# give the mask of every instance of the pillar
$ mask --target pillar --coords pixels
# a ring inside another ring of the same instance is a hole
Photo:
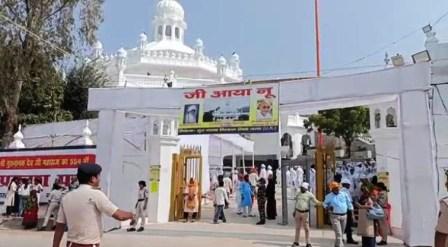
[[[123,159],[122,155],[123,139],[123,130],[125,119],[125,114],[126,113],[112,110],[106,110],[101,112],[100,110],[98,122],[97,147],[96,159],[98,164],[102,166],[101,183],[102,190],[118,207],[122,206],[124,202],[120,201],[120,195],[119,191],[120,183],[119,178],[121,174],[122,164]],[[119,227],[120,223],[109,217],[104,217],[104,230],[109,230],[115,227]],[[127,210],[131,210],[131,208],[124,208]]]
[[[152,166],[160,166],[160,179],[157,191],[151,190],[151,184],[149,184],[150,190],[148,216],[149,221],[153,223],[166,223],[169,219],[171,185],[172,165],[172,155],[178,152],[178,147],[179,139],[174,131],[170,127],[170,135],[165,135],[168,133],[163,133],[163,125],[167,124],[172,128],[174,119],[171,119],[154,117],[151,121],[151,135],[149,139],[149,162],[150,170]],[[158,124],[158,129],[154,129],[154,122]]]
[[[432,152],[434,145],[433,135],[431,130],[432,126],[432,121],[430,115],[428,97],[428,93],[424,91],[411,91],[400,94],[400,117],[401,143],[402,147],[400,164],[401,172],[401,181],[403,220],[403,240],[409,246],[432,246],[434,238],[434,228],[436,224],[438,212],[438,202],[436,182],[437,175],[436,173],[434,156]]]

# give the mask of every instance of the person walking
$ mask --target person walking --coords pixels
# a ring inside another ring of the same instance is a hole
[[[347,213],[347,224],[345,230],[346,236],[346,240],[348,244],[352,244],[356,245],[359,243],[353,239],[353,231],[352,227],[354,226],[354,217],[353,210],[348,210]],[[342,187],[341,192],[346,193],[352,204],[353,206],[353,198],[352,198],[350,190],[351,184],[350,180],[346,179],[342,179]]]
[[[360,197],[357,203],[358,213],[358,234],[362,239],[362,247],[375,247],[376,244],[375,239],[375,233],[374,220],[368,218],[368,212],[373,206],[373,202],[370,196],[369,197],[367,193]]]
[[[266,195],[267,203],[266,207],[267,217],[268,220],[275,220],[277,215],[276,200],[275,196],[276,194],[275,184],[274,180],[273,175],[268,176],[268,180],[266,190]]]
[[[314,203],[317,207],[323,204],[315,198],[315,196],[309,190],[310,187],[308,183],[303,182],[300,188],[300,190],[295,197],[295,209],[293,215],[296,224],[295,227],[296,228],[295,235],[295,240],[292,247],[296,247],[299,246],[300,236],[302,226],[303,226],[305,233],[306,247],[311,247],[310,234],[309,219],[310,203]]]
[[[440,200],[440,210],[439,215],[438,222],[435,229],[436,233],[435,234],[435,247],[446,247],[446,246],[448,239],[448,197],[446,197]],[[445,186],[448,191],[448,171],[445,171],[446,179],[446,180]]]
[[[120,221],[135,220],[135,215],[130,212],[123,211],[113,204],[99,188],[100,182],[100,175],[102,170],[101,166],[94,164],[83,164],[78,167],[77,173],[77,177],[80,184],[79,188],[68,193],[63,197],[58,214],[53,240],[53,247],[59,247],[66,228],[67,226],[67,247],[99,247],[103,231],[102,218],[102,213]]]
[[[229,200],[227,192],[225,187],[224,186],[224,181],[219,181],[219,185],[218,186],[215,190],[215,199],[214,197],[215,212],[213,222],[214,224],[218,224],[218,221],[221,217],[222,222],[226,224],[226,218],[224,212],[224,208],[227,203]]]
[[[343,237],[343,233],[345,229],[347,220],[347,214],[349,210],[353,210],[353,206],[350,199],[346,193],[340,193],[340,185],[336,182],[332,182],[330,185],[331,193],[327,194],[324,201],[323,206],[329,212],[331,224],[333,229],[335,233],[335,247],[344,247]]]
[[[241,206],[243,210],[243,217],[246,217],[251,216],[251,210],[253,201],[252,200],[253,192],[250,184],[249,183],[249,176],[245,174],[244,179],[240,185],[241,202]]]
[[[376,187],[380,190],[379,194],[378,203],[383,209],[385,213],[385,217],[380,220],[378,220],[379,231],[380,237],[381,235],[381,241],[376,245],[380,246],[387,245],[387,243],[389,232],[390,227],[388,221],[389,223],[389,218],[390,216],[388,214],[390,205],[388,199],[388,190],[384,183],[380,182],[381,183],[377,183]]]
[[[195,178],[190,178],[189,182],[185,188],[184,195],[185,199],[184,210],[184,214],[185,222],[189,222],[188,221],[192,222],[196,219],[198,211],[199,211],[199,205],[198,194],[199,188],[197,182],[193,179]]]
[[[20,200],[19,209],[19,217],[22,217],[28,200],[30,196],[31,188],[31,187],[29,184],[29,180],[27,179],[23,179],[22,181],[22,185],[20,186],[18,191],[19,193]]]
[[[51,215],[54,215],[56,219],[56,217],[60,206],[60,204],[63,194],[63,190],[65,189],[61,186],[57,184],[53,185],[53,189],[50,193],[48,201],[49,201],[48,207],[45,214],[44,221],[42,225],[39,229],[40,231],[45,230],[48,224]]]
[[[258,210],[260,219],[259,222],[255,223],[258,225],[264,225],[266,221],[266,182],[264,178],[260,178],[258,182],[257,189],[257,196]]]
[[[237,215],[242,215],[243,213],[243,209],[241,205],[242,201],[241,187],[242,181],[243,183],[243,178],[242,174],[238,174],[237,180],[234,183],[235,198],[236,208],[237,208],[236,211]]]
[[[140,220],[140,226],[137,230],[137,232],[141,232],[144,231],[144,227],[146,222],[146,214],[148,202],[149,192],[147,188],[146,187],[146,182],[142,180],[138,182],[138,184],[139,188],[137,201],[135,206],[136,214],[136,219],[131,226],[127,231],[130,232],[136,231],[136,227],[138,223],[139,218]]]
[[[5,204],[4,202],[6,209],[6,216],[10,217],[9,216],[14,213],[15,199],[16,193],[18,189],[18,187],[17,183],[18,179],[17,177],[13,177],[8,186],[7,195],[6,194]]]
[[[32,190],[36,191],[37,201],[38,206],[40,204],[41,196],[42,191],[43,193],[43,188],[41,179],[37,178],[35,178],[34,181],[34,183],[32,187]]]

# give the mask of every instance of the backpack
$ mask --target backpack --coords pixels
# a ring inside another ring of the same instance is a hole
[[[380,220],[385,218],[385,213],[383,209],[379,204],[375,203],[372,207],[372,208],[368,210],[367,214],[367,218],[371,220]]]

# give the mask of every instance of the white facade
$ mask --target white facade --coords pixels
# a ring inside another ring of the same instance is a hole
[[[99,41],[93,48],[93,57],[102,60],[106,67],[106,71],[110,81],[108,86],[131,87],[168,87],[169,83],[173,87],[190,87],[230,82],[242,82],[243,71],[240,67],[240,59],[237,53],[230,54],[227,60],[223,55],[216,60],[204,55],[204,42],[198,38],[192,48],[184,43],[187,27],[184,9],[177,0],[161,0],[157,3],[156,12],[152,23],[150,41],[147,34],[141,33],[138,38],[136,47],[128,49],[120,48],[114,55],[104,55],[103,46]]]

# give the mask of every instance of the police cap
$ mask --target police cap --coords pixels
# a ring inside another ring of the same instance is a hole
[[[83,175],[92,176],[96,176],[100,174],[102,170],[101,166],[97,164],[93,163],[88,163],[90,164],[81,164],[78,168],[78,172],[77,170],[78,175],[82,174]]]

